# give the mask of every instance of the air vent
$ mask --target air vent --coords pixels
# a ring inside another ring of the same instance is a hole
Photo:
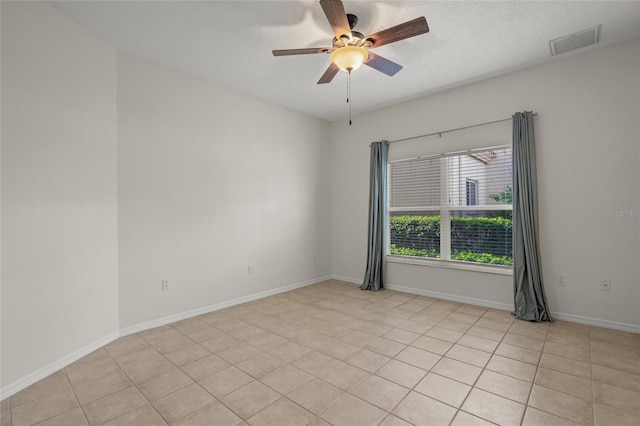
[[[549,41],[552,56],[562,54],[577,49],[598,43],[599,40],[601,24],[563,37],[562,37]]]

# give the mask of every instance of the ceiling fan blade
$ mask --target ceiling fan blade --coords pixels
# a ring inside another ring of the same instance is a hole
[[[340,0],[320,0],[321,6],[333,30],[335,37],[339,39],[342,35],[346,35],[351,39],[351,30],[347,16],[342,3]]]
[[[389,76],[393,76],[403,68],[402,66],[381,56],[377,55],[372,52],[368,52],[370,58],[364,63],[367,65]]]
[[[317,83],[318,84],[323,84],[331,82],[332,80],[338,72],[339,70],[338,66],[333,63],[331,63],[327,70],[325,72]]]
[[[300,55],[307,54],[328,53],[330,50],[330,48],[303,48],[299,49],[295,49],[273,50],[272,52],[274,56]]]
[[[427,33],[429,28],[425,17],[420,17],[367,36],[366,40],[370,40],[372,44],[371,48],[378,47],[422,34]]]

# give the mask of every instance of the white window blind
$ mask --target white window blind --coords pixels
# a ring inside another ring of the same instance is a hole
[[[495,148],[396,161],[391,163],[389,169],[389,212],[390,254],[404,256],[437,258],[448,260],[504,265],[512,265],[512,232],[511,221],[512,199],[512,164],[511,149],[507,147]]]

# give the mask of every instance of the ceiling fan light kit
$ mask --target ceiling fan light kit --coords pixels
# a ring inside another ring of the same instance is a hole
[[[357,69],[365,62],[369,59],[369,54],[363,47],[347,45],[333,51],[331,55],[331,60],[341,71],[351,72]]]

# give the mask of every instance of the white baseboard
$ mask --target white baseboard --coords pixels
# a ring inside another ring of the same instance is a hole
[[[70,354],[24,377],[0,390],[0,401],[7,398],[55,372],[67,366],[90,353],[123,336],[146,330],[180,320],[215,311],[240,304],[256,300],[317,283],[331,279],[331,276],[324,276],[313,279],[246,296],[177,314],[172,315],[155,320],[123,328],[118,331],[113,332]]]
[[[412,294],[416,294],[435,298],[473,305],[509,311],[514,311],[513,305],[504,303],[443,293],[426,290],[388,284],[384,286],[389,289]],[[640,333],[640,325],[626,323],[607,320],[559,312],[552,312],[551,314],[554,319],[568,321],[576,323],[629,332],[636,333]]]
[[[359,284],[359,285],[363,283],[363,278],[356,278],[339,275],[331,275],[331,279],[355,284]]]
[[[392,290],[413,294],[462,303],[496,309],[513,311],[513,306],[509,304],[499,302],[456,295],[415,288],[399,286],[391,284],[386,284],[385,288]]]
[[[4,400],[20,391],[78,360],[79,359],[117,339],[119,336],[119,331],[115,331],[105,336],[58,360],[22,378],[0,390],[0,400]]]
[[[322,282],[330,279],[330,276],[324,276],[309,280],[250,295],[211,305],[180,313],[171,315],[154,320],[126,327],[120,329],[120,336],[124,336],[164,325],[226,308],[240,304],[260,299],[288,291]]]

